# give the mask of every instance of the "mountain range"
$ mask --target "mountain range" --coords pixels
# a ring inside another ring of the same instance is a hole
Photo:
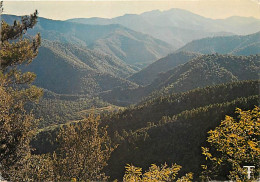
[[[151,83],[160,73],[166,72],[177,66],[178,66],[187,62],[193,58],[194,58],[200,55],[200,54],[195,53],[191,52],[179,51],[170,54],[154,62],[146,67],[140,71],[131,75],[128,79],[140,85],[147,85]]]
[[[125,88],[136,87],[137,85],[123,78],[135,72],[130,66],[118,59],[112,57],[101,52],[91,50],[75,45],[44,40],[39,50],[39,53],[36,59],[29,65],[23,67],[23,71],[30,71],[36,73],[37,77],[35,81],[36,85],[57,93],[68,94],[92,94],[111,89],[115,87],[121,86]]]
[[[167,90],[183,91],[194,88],[193,86],[186,89],[180,89],[176,82],[186,85],[184,80],[183,84],[178,79],[185,79],[180,76],[187,74],[181,71],[174,73],[170,71],[194,58],[199,57],[201,53],[206,54],[217,53],[224,54],[247,55],[259,53],[259,32],[254,34],[243,36],[234,35],[230,36],[221,36],[196,40],[189,43],[174,52],[175,48],[162,40],[156,39],[151,36],[129,29],[130,22],[134,24],[138,22],[133,20],[145,21],[156,27],[156,31],[160,33],[160,28],[167,25],[185,28],[189,27],[192,32],[201,31],[212,31],[209,29],[219,30],[218,27],[225,22],[239,26],[248,23],[257,23],[257,19],[243,18],[231,18],[223,20],[214,20],[202,17],[186,11],[177,9],[174,9],[164,12],[157,11],[147,12],[140,15],[127,15],[111,19],[101,19],[97,18],[89,19],[78,19],[65,21],[61,21],[39,18],[37,25],[32,31],[27,31],[30,35],[40,32],[44,41],[39,51],[39,55],[33,63],[24,69],[30,71],[37,73],[36,85],[60,94],[97,94],[101,92],[100,96],[106,100],[113,103],[128,104],[134,103],[140,99],[154,92],[159,92],[163,93]],[[10,15],[2,15],[3,19],[10,23],[15,19],[19,19],[19,17]],[[224,78],[230,80],[240,80],[232,76]],[[112,23],[121,23],[125,21],[126,25],[113,24]],[[145,27],[146,24],[140,22],[140,26]],[[191,82],[195,82],[195,77],[190,79]],[[87,22],[91,20],[91,24],[82,24]],[[94,24],[95,20],[102,26]],[[138,71],[146,65],[149,65],[140,71]],[[171,80],[170,77],[174,77],[175,81]],[[187,21],[192,18],[195,21]],[[176,75],[180,74],[178,78],[172,74]],[[228,70],[224,75],[229,74]],[[219,83],[218,81],[211,84]]]
[[[253,34],[241,36],[236,35],[232,36],[224,36],[209,38],[204,38],[199,40],[195,40],[187,44],[178,50],[176,51],[188,51],[200,53],[205,54],[210,54],[214,53],[225,54],[242,55],[246,55],[259,54],[260,52],[260,31],[258,32]]]
[[[260,54],[248,56],[238,56],[228,55],[213,54],[209,55],[202,55],[194,58],[183,64],[181,64],[164,73],[160,73],[149,85],[144,86],[140,86],[137,88],[124,89],[120,88],[114,89],[110,91],[99,94],[103,99],[111,103],[119,105],[126,105],[138,103],[142,99],[148,96],[148,98],[152,98],[156,96],[172,93],[176,93],[183,92],[193,89],[223,83],[232,82],[240,80],[254,80],[258,79],[258,75],[260,67]]]
[[[258,33],[241,36],[236,35],[230,36],[223,36],[210,38],[206,38],[195,40],[191,42],[186,44],[186,45],[165,57],[160,59],[149,65],[145,68],[138,72],[131,75],[128,79],[140,85],[146,85],[151,83],[157,76],[161,72],[165,72],[181,64],[185,63],[196,56],[198,56],[201,54],[212,54],[216,53],[220,54],[241,55],[245,55],[260,54],[260,32],[256,32]]]
[[[222,35],[243,34],[242,35],[255,33],[255,32],[259,31],[260,20],[251,17],[247,18],[243,17],[232,17],[224,19],[216,19],[218,20],[203,17],[185,10],[179,9],[172,9],[165,11],[155,10],[143,13],[138,15],[136,14],[127,14],[122,16],[109,19],[101,18],[74,18],[67,21],[88,24],[102,25],[115,24],[119,24],[129,28],[133,30],[147,34],[164,41],[174,46],[174,48],[179,48],[183,46],[190,41],[207,37],[210,37]]]
[[[174,50],[173,46],[163,41],[154,38],[146,34],[141,33],[130,29],[118,24],[108,25],[89,25],[70,22],[66,21],[62,21],[54,20],[43,18],[38,18],[38,22],[34,29],[27,32],[30,34],[35,34],[39,32],[43,38],[52,41],[58,41],[63,43],[67,43],[85,46],[92,50],[97,50],[119,59],[129,64],[136,65],[148,64],[166,55]],[[10,15],[2,15],[2,17],[6,22],[11,23],[16,20],[21,18],[16,16]]]

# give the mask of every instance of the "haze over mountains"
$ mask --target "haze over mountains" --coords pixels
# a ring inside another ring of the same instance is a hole
[[[77,18],[68,20],[68,21],[81,23],[88,24],[97,24],[102,25],[115,24],[119,24],[134,30],[151,35],[156,38],[163,40],[174,46],[174,48],[179,48],[190,41],[207,37],[217,36],[221,35],[242,34],[242,35],[255,33],[255,32],[259,31],[260,21],[254,18],[236,17],[231,17],[226,19],[222,19],[216,20],[200,16],[185,10],[179,9],[171,9],[167,11],[162,11],[156,10],[148,12],[143,13],[139,15],[133,14],[126,14],[126,15],[110,19],[98,18]]]
[[[260,32],[258,32],[253,34],[242,36],[235,35],[231,36],[220,36],[209,38],[205,38],[193,41],[187,44],[173,53],[167,56],[156,61],[140,71],[127,78],[141,85],[145,85],[149,84],[157,77],[160,72],[165,72],[181,64],[185,63],[193,58],[202,54],[212,54],[217,53],[221,54],[244,55],[252,55],[260,53]]]
[[[132,88],[137,86],[124,78],[135,72],[130,66],[120,60],[100,52],[87,49],[84,47],[77,46],[72,44],[67,44],[56,42],[47,41],[43,41],[37,57],[31,64],[25,67],[25,71],[32,71],[37,74],[37,78],[34,84],[57,93],[70,94],[92,94],[103,91],[112,89],[112,88],[120,86],[125,88],[129,87]]]
[[[197,57],[200,53],[204,54],[217,53],[241,55],[247,55],[259,53],[259,32],[251,35],[241,36],[236,35],[228,36],[220,36],[198,40],[193,40],[203,37],[239,33],[243,34],[255,32],[260,21],[253,18],[233,17],[222,20],[214,20],[197,15],[184,10],[176,9],[161,12],[157,10],[137,15],[126,15],[110,19],[93,18],[87,19],[76,19],[65,21],[59,21],[42,18],[39,18],[37,25],[32,31],[28,31],[29,35],[39,32],[44,40],[38,56],[36,59],[26,70],[34,72],[38,75],[35,84],[51,91],[62,94],[95,94],[102,92],[102,96],[121,90],[129,90],[133,91],[139,85],[150,85],[157,77],[160,72],[166,72]],[[20,17],[9,15],[2,15],[3,19],[10,23]],[[148,95],[152,89],[144,89],[150,91],[146,91],[139,96]],[[192,40],[193,41],[174,52],[180,46]],[[150,65],[139,72],[138,71],[147,65]],[[119,94],[119,98],[126,95]],[[250,30],[244,27],[250,26]],[[160,84],[165,83],[162,79]],[[229,27],[231,25],[233,29]]]
[[[195,40],[187,44],[183,47],[176,51],[188,51],[200,53],[205,54],[209,54],[216,53],[223,54],[244,55],[258,54],[260,49],[260,31],[258,32],[253,34],[241,36],[236,35],[232,36],[205,38],[199,40]]]
[[[146,96],[153,97],[173,93],[183,92],[197,88],[201,88],[207,86],[223,83],[232,82],[240,80],[253,80],[258,79],[258,73],[260,70],[260,55],[243,56],[221,55],[215,54],[210,55],[206,55],[198,56],[190,60],[184,64],[181,64],[166,72],[159,74],[149,85],[142,87],[126,89],[118,88],[106,93],[101,93],[101,97],[105,100],[111,103],[119,105],[125,105],[138,103],[143,98],[148,97]]]
[[[215,35],[227,35],[237,33],[243,34],[255,32],[260,21],[253,18],[233,17],[222,20],[214,20],[197,15],[184,10],[176,9],[161,12],[157,10],[137,15],[126,15],[110,19],[93,18],[87,19],[74,19],[66,21],[56,21],[43,18],[39,18],[37,25],[29,34],[41,33],[42,38],[47,40],[43,42],[39,55],[36,59],[26,70],[34,72],[38,75],[35,84],[42,87],[58,93],[75,94],[92,94],[100,92],[107,95],[104,91],[115,90],[132,90],[137,88],[137,85],[149,85],[158,77],[159,72],[166,72],[202,54],[218,53],[223,54],[246,55],[255,54],[259,53],[260,37],[260,32],[253,34],[243,36],[239,35],[225,36],[220,36],[195,40],[193,39]],[[3,19],[10,23],[15,19],[19,19],[19,17],[10,15],[2,15]],[[194,40],[177,50],[180,45],[192,40]],[[139,72],[136,72],[150,63],[153,63]],[[249,25],[250,29],[246,29]]]
[[[154,38],[148,35],[138,32],[129,29],[120,25],[87,25],[63,21],[52,20],[43,18],[39,18],[37,24],[33,30],[28,32],[30,34],[34,34],[40,32],[42,37],[43,38],[48,40],[74,44],[81,45],[88,47],[89,49],[101,51],[122,60],[123,61],[130,64],[140,64],[152,62],[166,55],[174,50],[170,44]],[[19,17],[7,15],[3,15],[2,18],[8,22],[12,23],[15,19],[19,19]]]

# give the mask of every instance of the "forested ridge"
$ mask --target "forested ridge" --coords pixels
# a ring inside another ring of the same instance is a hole
[[[113,114],[106,114],[101,118],[103,125],[108,125],[108,132],[114,143],[119,145],[112,154],[108,164],[107,172],[111,177],[120,179],[122,177],[125,163],[131,163],[137,165],[146,169],[151,163],[161,164],[162,162],[172,163],[176,161],[181,164],[188,164],[183,169],[183,174],[191,171],[196,174],[199,174],[201,170],[200,165],[203,161],[200,150],[200,146],[205,143],[207,131],[216,127],[226,114],[232,115],[237,106],[243,109],[251,109],[258,104],[259,100],[258,94],[259,90],[259,81],[242,81],[224,84],[197,89],[182,93],[165,95],[152,99]],[[54,140],[57,133],[57,126],[52,129],[44,130],[38,134],[38,138],[33,143],[39,153],[53,151],[57,146]],[[195,175],[197,179],[199,175]]]
[[[151,99],[138,104],[132,108],[128,108],[116,114],[109,115],[108,122],[109,126],[112,131],[120,130],[118,131],[127,130],[135,130],[139,128],[144,127],[149,123],[158,123],[160,119],[164,116],[172,117],[174,115],[186,110],[191,110],[195,108],[206,106],[212,104],[221,103],[231,101],[241,97],[247,97],[251,95],[258,95],[259,81],[244,81],[222,84],[214,86],[210,86],[203,88],[196,89],[189,91],[181,93],[176,93],[155,97]]]
[[[147,85],[151,83],[158,75],[159,74],[163,72],[166,72],[177,66],[178,66],[187,62],[193,58],[194,58],[200,55],[192,52],[179,51],[181,52],[173,53],[172,53],[160,59],[149,65],[145,68],[138,72],[132,75],[127,79],[129,79],[140,85]]]
[[[239,98],[232,101],[197,108],[189,111],[185,111],[170,118],[162,118],[159,124],[152,124],[136,131],[124,132],[116,138],[121,142],[122,142],[112,155],[109,161],[108,174],[113,177],[120,178],[123,172],[123,166],[127,163],[131,163],[146,168],[152,163],[159,164],[166,162],[167,163],[173,163],[175,162],[183,166],[183,173],[193,172],[197,181],[199,175],[202,170],[199,166],[203,164],[204,158],[201,154],[201,146],[206,145],[207,131],[214,128],[220,124],[220,121],[224,119],[225,115],[232,115],[237,107],[245,109],[251,109],[259,103],[259,97],[257,96],[250,96],[246,98]],[[218,174],[220,178],[222,174]]]
[[[31,103],[26,106],[27,110],[31,110],[34,113],[35,117],[41,119],[41,121],[39,124],[39,128],[49,127],[61,124],[64,124],[70,121],[83,119],[85,115],[81,113],[86,110],[90,110],[93,108],[104,108],[110,106],[111,110],[112,111],[117,108],[116,106],[112,106],[111,104],[104,102],[98,98],[89,97],[89,96],[67,95],[58,95],[58,94],[46,96],[46,91],[44,95],[40,100],[38,103]]]
[[[106,101],[116,104],[125,105],[134,104],[138,102],[148,96],[150,97],[154,97],[165,94],[172,93],[184,92],[193,89],[223,83],[232,82],[240,80],[253,80],[258,79],[259,65],[259,54],[255,55],[245,56],[221,55],[222,54],[211,54],[209,55],[202,55],[190,60],[183,64],[177,66],[166,72],[161,73],[155,78],[151,84],[144,86],[140,86],[137,88],[124,89],[120,88],[113,89],[112,91],[101,93],[100,96]]]
[[[198,40],[195,40],[187,44],[178,50],[176,51],[188,51],[200,53],[205,54],[218,53],[223,54],[244,55],[248,55],[257,54],[259,53],[260,43],[260,32],[258,32],[253,34],[241,36],[242,35],[224,36],[219,36],[210,38],[206,38]]]
[[[86,47],[44,40],[39,50],[39,54],[35,60],[29,65],[22,68],[25,71],[31,71],[36,73],[37,77],[34,83],[38,86],[60,94],[76,94],[93,95],[98,92],[111,89],[115,87],[127,87],[131,88],[137,85],[123,78],[135,72],[130,66],[119,60],[100,52],[87,49]]]
[[[92,50],[95,50],[114,57],[123,61],[130,64],[137,64],[150,63],[166,55],[174,50],[173,46],[161,40],[155,38],[146,34],[141,33],[117,24],[107,25],[89,25],[64,21],[54,20],[39,17],[38,22],[32,30],[28,30],[28,34],[32,35],[36,33],[41,33],[43,39],[65,43],[74,44],[87,47]],[[2,19],[3,19],[7,22],[12,24],[14,20],[20,20],[21,17],[16,16],[12,15],[2,15]]]

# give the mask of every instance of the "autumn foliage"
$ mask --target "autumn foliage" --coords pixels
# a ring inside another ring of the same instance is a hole
[[[176,164],[175,164],[170,167],[167,166],[167,164],[161,165],[161,167],[154,164],[152,164],[148,171],[147,171],[144,173],[142,173],[142,168],[133,166],[128,164],[125,168],[126,168],[125,174],[123,178],[123,181],[126,182],[134,182],[138,181],[147,182],[153,182],[162,181],[160,182],[166,181],[170,182],[171,181],[176,181],[175,179],[178,174],[179,170],[180,172],[181,166]],[[177,182],[188,182],[192,181],[193,177],[192,173],[189,173],[184,176],[180,178],[177,179]]]
[[[238,115],[237,119],[232,117],[228,116],[221,122],[220,126],[216,127],[215,129],[208,132],[209,136],[207,140],[212,148],[206,148],[202,147],[202,151],[206,158],[209,162],[208,165],[201,166],[205,169],[203,173],[203,178],[217,178],[225,173],[229,179],[237,181],[247,181],[247,169],[243,168],[243,166],[255,166],[255,170],[252,176],[252,180],[257,178],[259,174],[260,154],[259,140],[260,130],[260,109],[256,106],[253,110],[243,111],[239,108],[235,111]]]

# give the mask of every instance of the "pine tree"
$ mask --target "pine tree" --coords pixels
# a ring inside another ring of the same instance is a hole
[[[30,84],[35,80],[35,74],[29,72],[23,73],[18,69],[18,66],[29,64],[37,55],[40,44],[40,36],[39,34],[34,37],[28,38],[24,38],[24,35],[28,29],[33,28],[37,22],[37,11],[31,15],[29,16],[23,16],[20,21],[14,21],[13,25],[8,25],[3,19],[1,22],[0,53],[0,173],[5,179],[15,181],[26,180],[25,176],[21,173],[30,160],[31,158],[31,153],[30,142],[37,128],[37,123],[32,114],[27,112],[23,106],[29,102],[36,102],[42,94],[42,90]],[[1,4],[1,14],[2,12],[2,2]]]

